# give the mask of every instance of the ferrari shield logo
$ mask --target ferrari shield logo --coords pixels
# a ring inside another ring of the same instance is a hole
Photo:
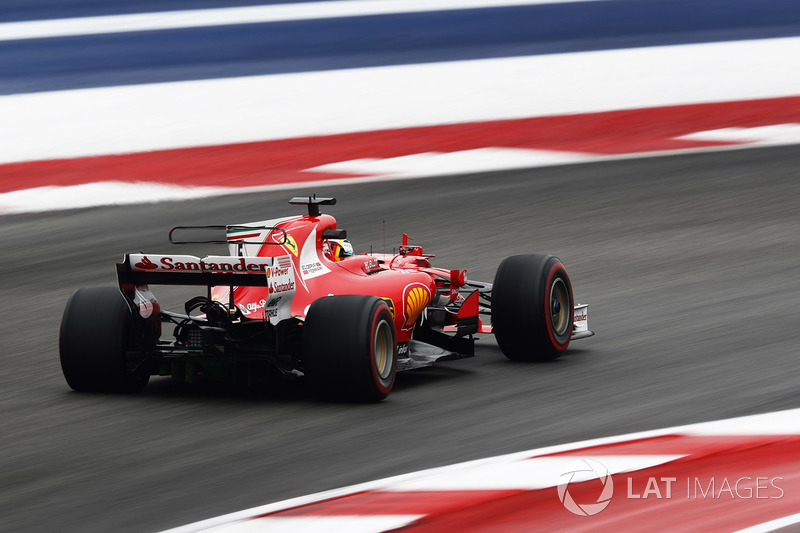
[[[272,232],[271,239],[275,242],[282,245],[283,247],[297,257],[298,255],[298,247],[295,240],[292,236],[285,232]]]
[[[290,251],[293,255],[298,256],[298,249],[295,239],[290,235],[286,235],[286,241],[283,246]]]

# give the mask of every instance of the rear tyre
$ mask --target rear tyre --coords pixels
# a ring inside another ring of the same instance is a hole
[[[508,257],[498,266],[492,290],[492,325],[497,342],[506,357],[513,360],[540,361],[556,359],[567,348],[571,339],[573,327],[573,295],[571,282],[566,270],[558,258],[550,255],[529,254]]]
[[[378,297],[361,295],[342,295],[321,298],[313,302],[308,312],[303,329],[303,361],[306,378],[314,393],[325,399],[373,402],[384,399],[393,388],[397,367],[397,347],[394,320],[387,304]]]
[[[133,316],[119,289],[112,287],[88,287],[79,289],[69,298],[62,318],[59,340],[60,361],[63,373],[69,386],[76,391],[87,392],[140,392],[149,382],[149,373],[135,373],[127,371],[126,350],[131,347],[131,334],[133,326]]]

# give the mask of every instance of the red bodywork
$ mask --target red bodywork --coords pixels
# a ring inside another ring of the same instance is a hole
[[[450,270],[432,267],[428,259],[431,255],[423,255],[421,246],[409,247],[405,238],[398,254],[369,254],[355,255],[334,261],[323,237],[323,231],[336,229],[336,219],[330,215],[322,214],[317,216],[305,215],[288,218],[266,224],[275,228],[266,235],[265,241],[269,243],[258,247],[257,257],[279,257],[289,255],[295,271],[294,293],[291,305],[291,316],[303,320],[314,300],[329,295],[361,294],[377,296],[386,300],[394,315],[398,343],[409,341],[415,325],[421,313],[431,303],[443,306],[464,298],[458,292],[465,282],[466,271]],[[278,294],[275,287],[238,286],[233,291],[234,301],[239,308],[258,310],[264,308],[264,303]],[[230,290],[226,287],[216,287],[212,292],[214,299],[228,304]],[[229,235],[229,241],[235,248],[237,240],[242,240],[243,235]],[[265,319],[263,315],[253,314],[250,318]],[[477,316],[477,298],[473,314]]]

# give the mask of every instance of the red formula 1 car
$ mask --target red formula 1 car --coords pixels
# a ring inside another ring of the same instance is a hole
[[[515,360],[548,360],[559,356],[573,339],[590,336],[587,305],[575,305],[568,272],[556,257],[545,255],[518,255],[502,260],[492,284],[468,280],[465,270],[436,268],[420,246],[409,246],[405,234],[398,253],[355,255],[343,229],[338,229],[334,217],[319,212],[319,205],[335,205],[335,198],[295,197],[289,203],[307,206],[308,214],[237,225],[172,228],[169,239],[174,243],[226,243],[230,255],[199,257],[188,255],[127,254],[117,268],[119,287],[90,287],[77,290],[67,302],[60,330],[60,361],[68,385],[78,391],[134,391],[143,389],[152,375],[169,375],[179,382],[219,376],[249,383],[258,373],[272,369],[287,377],[304,377],[316,393],[328,398],[374,401],[386,397],[393,387],[396,372],[432,365],[437,360],[474,356],[474,333],[493,333],[504,355]],[[158,284],[203,286],[203,294],[187,300],[182,313],[163,310],[149,287]],[[191,238],[199,232],[219,231],[218,239]],[[161,338],[165,325],[172,326],[172,337]]]

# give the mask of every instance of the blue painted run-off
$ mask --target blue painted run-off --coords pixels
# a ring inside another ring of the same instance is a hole
[[[778,37],[800,36],[800,0],[621,0],[327,19],[302,21],[0,42],[0,94],[157,82],[459,60]]]

